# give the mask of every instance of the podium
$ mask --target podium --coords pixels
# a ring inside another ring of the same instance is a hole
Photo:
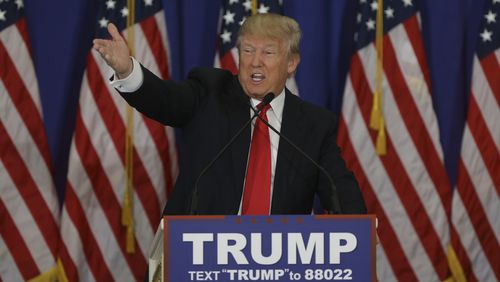
[[[149,260],[149,281],[334,281],[376,281],[375,258],[376,231],[376,219],[374,215],[275,215],[271,216],[165,216],[162,220],[150,249]]]
[[[159,225],[150,248],[148,258],[148,282],[160,282],[165,281],[164,276],[164,262],[163,264],[164,256],[164,218],[162,218]]]

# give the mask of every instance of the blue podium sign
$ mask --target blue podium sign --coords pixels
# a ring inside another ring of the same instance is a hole
[[[165,216],[164,237],[164,274],[165,280],[174,282],[183,281],[375,281],[375,219],[374,215],[339,216],[335,215],[299,216],[276,216]]]

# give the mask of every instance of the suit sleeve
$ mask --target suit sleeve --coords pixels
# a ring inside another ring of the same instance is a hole
[[[119,92],[122,97],[126,100],[128,104],[135,108],[144,115],[165,125],[176,127],[181,127],[187,124],[192,118],[201,104],[206,93],[202,83],[198,78],[196,70],[190,74],[187,80],[181,82],[177,82],[172,80],[163,80],[141,65],[143,73],[143,82],[140,88],[134,92]]]
[[[320,162],[326,169],[332,177],[337,190],[337,194],[339,198],[342,214],[364,214],[367,212],[364,200],[359,186],[354,175],[347,167],[341,155],[340,149],[336,143],[337,131],[337,124],[336,119],[332,119],[327,135],[323,142],[321,152]],[[324,175],[320,175],[320,183],[318,186],[318,193],[323,207],[331,209],[333,195],[328,180]]]

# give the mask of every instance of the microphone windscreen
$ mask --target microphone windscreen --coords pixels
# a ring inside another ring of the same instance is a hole
[[[275,94],[271,92],[267,94],[266,95],[263,99],[262,103],[264,104],[262,105],[266,105],[268,104],[275,98]]]

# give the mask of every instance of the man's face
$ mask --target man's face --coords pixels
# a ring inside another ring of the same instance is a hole
[[[265,37],[253,36],[244,36],[241,41],[239,53],[239,67],[238,78],[246,94],[251,97],[261,99],[267,94],[271,92],[278,96],[285,86],[286,81],[289,75],[294,72],[298,64],[299,60],[299,56],[292,56],[287,54],[287,48],[283,41],[278,40]]]

